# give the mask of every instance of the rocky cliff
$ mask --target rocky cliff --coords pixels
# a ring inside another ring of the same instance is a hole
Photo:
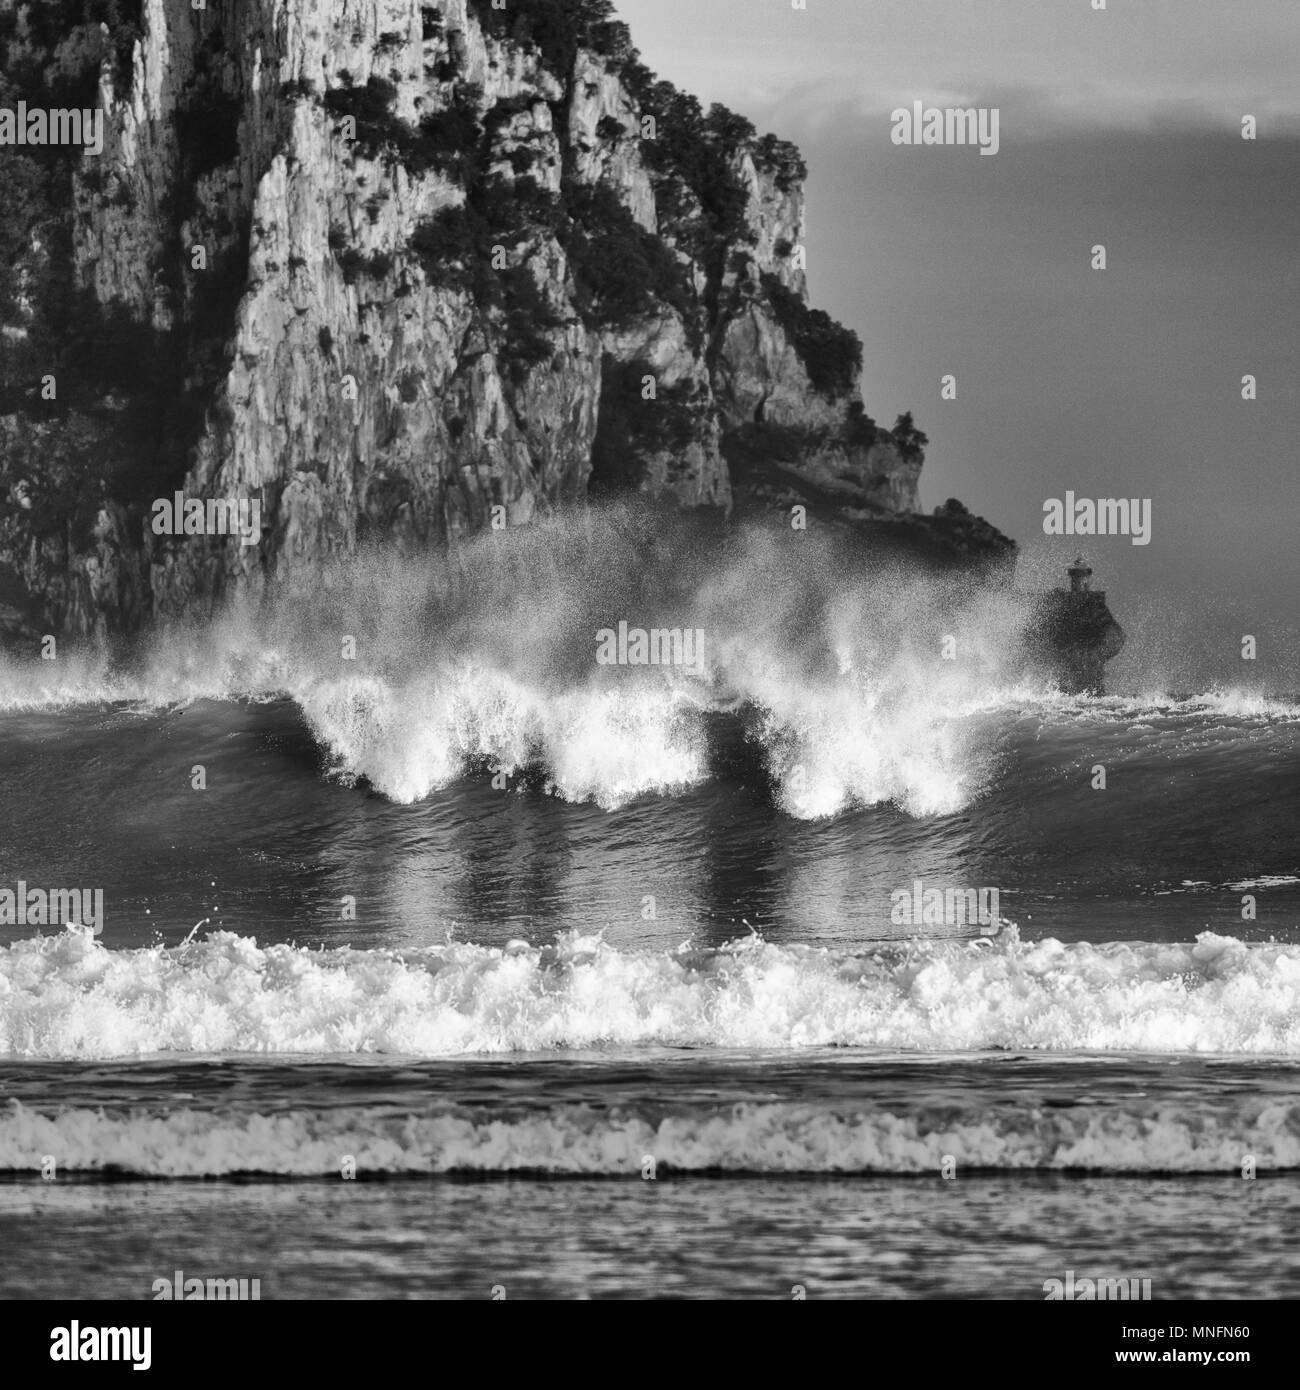
[[[515,525],[584,497],[632,489],[698,508],[816,496],[880,519],[914,511],[924,435],[876,427],[859,397],[860,343],[806,300],[802,161],[797,150],[718,106],[708,112],[645,69],[606,0],[533,0],[499,9],[481,0],[205,0],[0,0],[0,103],[104,109],[103,151],[0,149],[0,168],[17,210],[0,243],[0,551],[56,631],[109,634],[157,616],[201,613],[233,588],[312,585],[323,562],[378,536],[407,547],[448,544],[490,525]],[[187,496],[261,500],[261,538],[154,535],[150,504],[179,490]]]

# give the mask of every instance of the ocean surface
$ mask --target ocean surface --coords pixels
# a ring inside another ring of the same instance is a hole
[[[1066,697],[998,664],[1016,618],[1003,600],[935,592],[796,576],[786,589],[707,566],[682,578],[710,644],[709,672],[593,670],[592,637],[612,617],[659,616],[628,595],[544,573],[477,606],[377,571],[333,613],[320,595],[269,625],[241,617],[173,636],[123,663],[93,649],[0,668],[0,889],[102,889],[101,924],[0,924],[0,1297],[147,1297],[160,1277],[259,1278],[263,1297],[1041,1297],[1054,1277],[1151,1278],[1154,1298],[1297,1297],[1300,1271],[1300,699],[1225,686],[1202,693]],[[916,885],[998,890],[998,921],[899,920]],[[949,626],[967,660],[941,663],[927,636]]]

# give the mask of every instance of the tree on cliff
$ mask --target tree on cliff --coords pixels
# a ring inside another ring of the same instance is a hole
[[[912,413],[909,411],[899,415],[892,432],[892,438],[904,460],[913,461],[920,458],[929,442],[928,435],[916,428]]]
[[[485,33],[522,44],[532,44],[539,50],[548,66],[566,80],[571,75],[578,51],[585,49],[620,63],[634,58],[636,54],[628,27],[618,19],[612,0],[529,0],[526,6],[512,4],[504,9],[494,8],[490,0],[470,0],[470,7]]]

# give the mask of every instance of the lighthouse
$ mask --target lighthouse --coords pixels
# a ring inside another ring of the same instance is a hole
[[[1026,654],[1032,666],[1050,678],[1063,691],[1070,694],[1104,694],[1105,664],[1120,653],[1126,638],[1122,628],[1108,608],[1106,592],[1091,589],[1092,568],[1080,553],[1066,570],[1070,582],[1068,590],[1059,588],[1032,596],[1034,617],[1024,639]]]
[[[1086,563],[1083,557],[1080,553],[1072,565],[1066,570],[1070,580],[1070,591],[1074,593],[1085,593],[1090,592],[1090,581],[1093,571]]]

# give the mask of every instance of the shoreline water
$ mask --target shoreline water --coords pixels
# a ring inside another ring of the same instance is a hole
[[[1067,1277],[1149,1277],[1153,1300],[1284,1298],[1300,1296],[1300,1175],[1249,1185],[1226,1178],[1062,1178],[1030,1174],[952,1181],[879,1178],[542,1181],[515,1178],[487,1183],[440,1179],[435,1184],[241,1183],[66,1186],[0,1183],[0,1236],[8,1253],[0,1269],[0,1298],[153,1300],[153,1282],[182,1268],[187,1277],[261,1279],[261,1299],[361,1299],[878,1298],[1046,1300],[1046,1282]]]

